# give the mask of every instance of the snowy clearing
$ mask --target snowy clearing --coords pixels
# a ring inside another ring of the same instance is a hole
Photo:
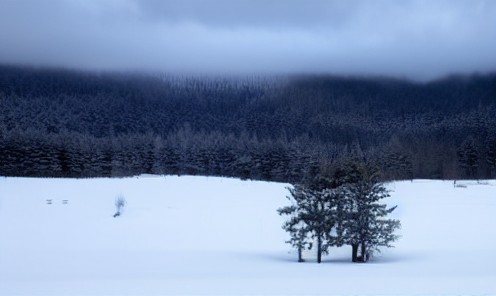
[[[313,250],[305,253],[306,263],[296,263],[297,255],[285,242],[289,235],[280,228],[285,219],[277,214],[276,209],[288,204],[286,184],[209,177],[141,176],[121,179],[52,179],[0,178],[0,295],[302,295],[408,295],[431,294],[456,295],[496,295],[496,181],[457,181],[458,188],[450,181],[417,180],[387,184],[392,191],[387,203],[399,207],[392,215],[402,221],[401,238],[394,249],[387,249],[366,264],[351,263],[351,247],[333,248],[322,264],[316,264]],[[113,218],[116,211],[115,200],[121,193],[127,202],[121,216]]]

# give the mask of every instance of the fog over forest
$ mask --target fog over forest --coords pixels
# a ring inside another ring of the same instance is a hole
[[[151,71],[188,74],[315,74],[392,76],[424,81],[444,77],[451,74],[487,73],[496,70],[496,2],[488,0],[442,0],[434,1],[422,0],[382,1],[296,0],[292,1],[276,0],[267,1],[257,0],[190,0],[172,1],[134,0],[106,1],[89,0],[73,1],[1,0],[0,8],[0,63],[60,67],[77,69]]]

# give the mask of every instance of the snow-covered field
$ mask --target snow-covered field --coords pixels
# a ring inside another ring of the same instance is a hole
[[[393,192],[387,203],[400,206],[393,214],[402,221],[402,239],[395,243],[396,249],[385,249],[382,254],[366,264],[351,263],[351,247],[334,248],[321,265],[316,263],[312,252],[305,253],[306,263],[296,263],[297,255],[284,241],[289,236],[280,228],[285,218],[278,216],[276,209],[288,204],[286,184],[244,181],[232,179],[182,176],[143,176],[123,179],[52,179],[0,178],[0,295],[297,295],[420,295],[496,295],[496,180],[483,183],[457,181],[467,187],[454,187],[452,182],[420,180],[409,182],[398,182],[387,185]],[[121,217],[113,218],[115,197],[123,194],[128,203]]]

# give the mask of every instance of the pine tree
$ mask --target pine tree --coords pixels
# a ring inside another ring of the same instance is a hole
[[[369,260],[369,254],[374,251],[379,251],[378,247],[392,247],[391,243],[400,237],[393,232],[400,227],[400,221],[386,218],[397,207],[387,208],[387,204],[382,204],[379,200],[389,197],[389,193],[380,181],[378,171],[374,166],[351,160],[341,162],[334,167],[332,172],[327,172],[327,176],[321,175],[317,177],[310,183],[303,185],[297,185],[288,189],[292,195],[287,197],[292,201],[293,205],[278,209],[279,215],[291,215],[290,219],[284,223],[283,228],[290,233],[291,238],[287,243],[298,249],[299,261],[303,261],[301,257],[302,250],[306,248],[311,249],[314,241],[317,248],[317,263],[321,262],[323,254],[327,254],[330,246],[352,245],[352,262],[365,262]],[[360,247],[360,256],[357,255]]]
[[[465,171],[467,177],[472,178],[476,178],[478,179],[477,175],[477,171],[479,164],[479,153],[477,145],[477,141],[472,136],[468,136],[461,144],[458,150],[458,156],[461,166]]]
[[[362,164],[355,165],[359,170],[360,178],[357,182],[347,183],[341,186],[339,190],[343,199],[343,219],[338,222],[338,239],[340,244],[352,245],[352,262],[368,262],[371,251],[379,251],[379,246],[392,247],[391,243],[400,237],[393,232],[400,227],[400,221],[392,219],[386,219],[385,217],[395,210],[396,206],[387,209],[387,205],[378,202],[383,199],[389,197],[389,193],[384,186],[379,180],[378,171],[369,166]],[[360,246],[360,256],[358,256],[358,250]]]
[[[486,162],[489,167],[489,172],[490,170],[489,176],[494,176],[496,172],[496,132],[488,137],[487,144],[487,151]]]
[[[309,239],[309,235],[310,229],[303,219],[304,214],[301,205],[304,201],[306,197],[305,190],[296,184],[293,188],[286,188],[290,191],[291,195],[286,197],[294,204],[284,207],[277,210],[280,215],[291,215],[290,219],[284,223],[282,228],[290,234],[290,240],[285,242],[288,243],[298,250],[298,262],[304,262],[302,255],[302,251],[307,247],[311,250],[312,245]]]
[[[292,188],[288,188],[292,196],[287,196],[293,203],[293,205],[278,209],[279,215],[293,215],[282,227],[291,234],[291,238],[287,243],[298,249],[299,257],[299,262],[303,261],[301,257],[302,250],[307,247],[312,250],[314,240],[317,250],[317,262],[321,263],[323,255],[328,253],[328,249],[332,244],[330,235],[331,229],[336,225],[337,213],[332,199],[334,195],[329,189],[317,190],[313,190],[306,186],[302,185],[296,185]]]

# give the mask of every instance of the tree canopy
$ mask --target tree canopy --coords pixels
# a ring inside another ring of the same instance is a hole
[[[290,233],[290,238],[287,242],[298,250],[298,261],[303,261],[302,250],[306,248],[312,249],[315,241],[318,264],[322,261],[322,256],[330,252],[330,247],[348,245],[352,246],[352,262],[368,262],[371,253],[380,251],[380,247],[392,247],[392,243],[400,237],[394,231],[400,228],[400,220],[390,219],[386,216],[395,210],[396,206],[389,208],[381,201],[389,196],[389,192],[379,178],[378,169],[371,165],[352,161],[347,161],[345,167],[338,167],[334,169],[337,173],[334,178],[339,178],[326,183],[332,186],[318,190],[311,189],[311,185],[298,184],[288,188],[291,195],[287,197],[293,204],[278,209],[279,215],[289,215],[289,219],[283,224],[283,229]]]
[[[28,68],[0,65],[0,174],[8,176],[41,176],[64,177],[121,176],[143,173],[213,175],[296,183],[316,175],[322,164],[358,153],[381,168],[385,179],[429,178],[434,179],[491,178],[496,176],[495,158],[496,136],[496,74],[455,77],[424,83],[382,78],[338,77],[322,75],[290,76],[190,76],[79,72],[60,69]]]

